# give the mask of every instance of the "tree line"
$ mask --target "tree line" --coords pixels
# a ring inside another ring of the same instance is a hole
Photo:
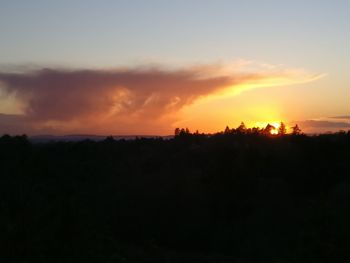
[[[270,124],[267,124],[265,128],[257,127],[247,128],[244,122],[240,122],[242,123],[236,128],[234,128],[230,129],[227,125],[224,131],[216,133],[217,134],[239,134],[244,135],[242,134],[253,135],[262,135],[269,136],[273,135],[273,130],[274,131],[276,131],[274,134],[277,135],[283,136],[287,134],[287,128],[284,122],[280,122],[278,128]],[[192,134],[188,128],[175,128],[174,134],[176,138],[178,136],[191,135],[189,134],[195,135],[199,135],[199,134],[198,130]],[[291,130],[292,131],[288,134],[295,135],[301,135],[303,131],[299,128],[298,123],[290,128]]]

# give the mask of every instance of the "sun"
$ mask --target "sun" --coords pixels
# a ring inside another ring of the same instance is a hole
[[[278,135],[279,131],[278,130],[280,126],[280,122],[275,121],[272,121],[268,122],[257,122],[255,125],[255,126],[263,129],[266,128],[267,125],[271,125],[273,127],[270,131],[270,134],[273,135]]]
[[[277,135],[278,134],[278,130],[275,128],[276,129],[272,129],[270,132],[271,135]]]
[[[275,128],[273,129],[271,129],[270,134],[273,135],[277,135],[279,133],[278,130],[280,126],[280,123],[278,122],[273,122],[269,124],[271,125]]]

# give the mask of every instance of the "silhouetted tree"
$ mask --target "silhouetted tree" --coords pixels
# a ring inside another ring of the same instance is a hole
[[[276,129],[273,125],[269,124],[266,124],[268,125],[264,128],[263,133],[266,135],[271,135],[272,131]]]
[[[180,128],[182,129],[176,128],[175,131],[175,136],[187,136],[191,134],[189,129],[187,128]]]
[[[262,130],[258,127],[252,127],[254,128],[249,129],[249,133],[256,135],[260,134]]]
[[[292,127],[292,135],[300,135],[301,134],[301,130],[298,125],[297,123],[296,125]]]
[[[179,136],[181,131],[180,128],[175,128],[174,134],[175,136]]]
[[[287,132],[285,124],[282,122],[281,122],[279,127],[278,130],[278,134],[281,135],[285,135]]]
[[[113,136],[107,136],[104,141],[106,143],[111,143],[115,142],[115,140]]]
[[[245,122],[241,122],[241,123],[236,130],[238,133],[242,134],[246,133],[247,129],[245,124],[243,123]]]
[[[229,127],[227,125],[224,131],[225,134],[229,134],[231,131]]]

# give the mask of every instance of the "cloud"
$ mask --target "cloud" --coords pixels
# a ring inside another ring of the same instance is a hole
[[[329,118],[331,119],[339,119],[346,120],[350,120],[350,115],[344,115],[340,116],[333,116]]]
[[[8,133],[12,134],[13,133],[17,133],[22,130],[23,132],[24,130],[26,125],[25,124],[25,117],[20,115],[2,114],[0,114],[0,129],[2,133]]]
[[[329,121],[323,120],[307,120],[303,121],[297,122],[301,127],[306,128],[312,128],[331,129],[342,129],[350,128],[350,123],[346,122]]]
[[[110,70],[94,70],[78,69],[74,70],[49,68],[10,72],[0,72],[0,82],[4,93],[8,96],[15,97],[21,107],[24,116],[0,116],[0,128],[12,122],[14,127],[16,122],[26,123],[26,130],[52,130],[60,133],[86,131],[105,133],[109,131],[114,132],[124,132],[128,133],[137,131],[150,133],[170,125],[174,118],[174,114],[182,108],[201,98],[227,90],[241,90],[247,84],[247,88],[293,84],[312,81],[320,77],[303,71],[288,70],[271,67],[253,71],[241,70],[237,72],[237,67],[229,67],[221,65],[208,65],[178,69],[167,69],[163,67],[152,67],[121,68]],[[17,125],[20,133],[22,132],[21,127]]]

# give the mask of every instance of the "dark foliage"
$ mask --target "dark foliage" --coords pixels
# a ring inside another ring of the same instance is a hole
[[[247,132],[243,123],[240,132],[230,132],[229,127],[224,133],[211,136],[178,129],[175,138],[170,140],[156,139],[116,140],[110,137],[103,141],[60,142],[40,144],[30,144],[25,136],[16,137],[4,136],[0,138],[0,262],[75,262],[223,262],[349,262],[350,258],[350,175],[349,171],[350,151],[350,133],[342,132],[330,135],[308,136],[299,134],[299,129],[292,135],[269,137],[258,131]]]

